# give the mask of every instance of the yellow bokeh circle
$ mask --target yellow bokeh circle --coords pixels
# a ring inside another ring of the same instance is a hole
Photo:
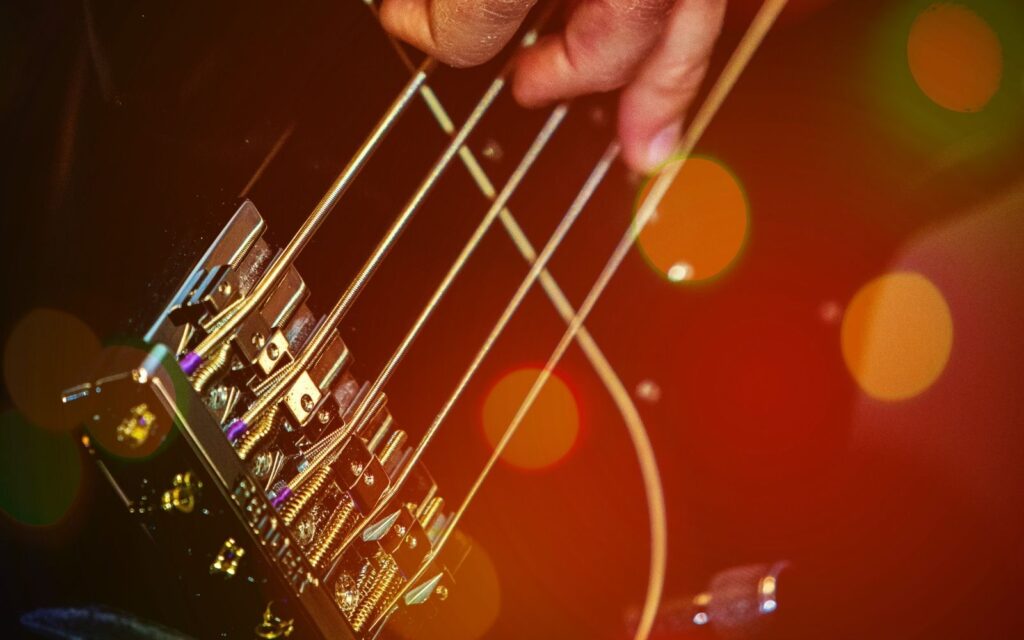
[[[939,289],[923,275],[911,272],[897,272],[884,275],[864,284],[846,307],[841,328],[841,349],[846,366],[860,387],[873,398],[894,401],[916,396],[933,384],[946,367],[953,344],[953,322],[948,304]]]
[[[579,411],[574,395],[564,380],[556,374],[552,373],[501,455],[505,462],[524,469],[538,469],[550,466],[565,457],[573,447],[579,432]],[[483,406],[482,417],[484,435],[492,448],[496,446],[542,370],[538,368],[528,367],[515,370],[502,377],[488,392]]]
[[[936,3],[917,16],[910,30],[907,45],[908,66],[917,85],[932,101],[949,110],[960,112],[975,112],[983,109],[999,88],[1003,69],[1003,54],[999,38],[988,23],[968,8],[954,3]]]

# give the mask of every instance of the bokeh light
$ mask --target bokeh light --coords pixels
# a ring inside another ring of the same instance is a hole
[[[921,274],[910,272],[897,272],[884,275],[869,282],[858,291],[845,310],[841,330],[841,347],[846,366],[861,388],[872,397],[883,400],[900,400],[918,395],[932,384],[944,370],[950,355],[953,339],[953,322],[947,302],[936,286]]]
[[[678,175],[659,204],[655,214],[640,232],[637,239],[638,248],[650,264],[671,282],[701,281],[718,275],[732,264],[742,249],[748,231],[748,207],[745,195],[735,176],[718,161],[705,157],[690,157],[682,166]],[[656,177],[645,185],[638,202],[639,207]]]
[[[1002,47],[996,34],[986,21],[965,6],[949,3],[936,3],[920,13],[911,28],[907,43],[907,57],[910,70],[916,83],[929,98],[941,106],[956,112],[973,112],[981,110],[991,99],[999,88],[1003,69]]]
[[[397,616],[392,619],[392,629],[403,638],[422,640],[478,640],[484,637],[494,624],[501,610],[502,596],[498,572],[490,555],[482,545],[460,530],[455,530],[452,541],[459,548],[469,547],[469,552],[458,567],[454,576],[456,584],[449,592],[448,598],[439,605],[436,617],[412,616]]]
[[[562,459],[569,453],[577,439],[580,425],[579,412],[575,397],[564,380],[553,372],[502,454],[502,458],[505,462],[524,469],[538,469],[550,466]],[[515,370],[501,378],[488,392],[483,406],[482,420],[485,437],[492,448],[496,446],[540,373],[540,368],[528,367]]]
[[[33,424],[50,429],[68,429],[75,425],[65,413],[61,401],[61,391],[86,381],[88,369],[95,363],[101,348],[99,339],[85,323],[71,314],[60,310],[40,308],[32,310],[20,319],[7,338],[3,356],[4,376],[8,392],[15,406]]]
[[[7,411],[0,415],[0,511],[20,524],[32,526],[45,526],[59,523],[67,514],[78,496],[81,484],[82,468],[79,450],[70,433],[59,433],[34,427],[16,411]]]

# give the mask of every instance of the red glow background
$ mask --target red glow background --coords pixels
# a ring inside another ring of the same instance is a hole
[[[738,564],[789,558],[801,573],[781,602],[788,638],[1009,638],[1024,634],[1021,596],[1024,398],[1020,386],[1024,205],[1024,21],[1012,1],[961,2],[991,24],[1002,44],[1002,84],[979,113],[955,113],[928,100],[906,66],[906,38],[915,16],[932,2],[870,0],[863,2],[795,2],[755,58],[696,151],[726,163],[744,189],[750,208],[749,240],[724,277],[695,286],[669,284],[634,251],[587,324],[630,390],[650,379],[661,391],[656,402],[637,398],[661,465],[669,508],[668,599],[699,592],[714,572]],[[92,74],[75,90],[85,56],[79,9],[8,8],[2,130],[16,156],[3,171],[3,337],[33,308],[67,309],[105,338],[138,333],[144,319],[125,323],[120,290],[160,298],[149,285],[178,278],[189,261],[174,242],[117,243],[152,231],[142,211],[157,211],[163,225],[177,226],[191,206],[208,217],[187,220],[207,240],[231,209],[232,197],[292,119],[303,123],[250,197],[279,217],[278,240],[305,211],[384,103],[371,78],[342,87],[289,78],[329,70],[338,51],[336,9],[311,2],[286,21],[270,6],[172,9],[144,3],[96,14],[114,52],[147,54],[114,70],[126,108]],[[500,576],[500,612],[487,637],[627,637],[627,611],[639,603],[646,564],[646,521],[633,456],[605,393],[577,350],[558,368],[580,405],[580,435],[568,458],[546,470],[523,471],[503,464],[465,526]],[[106,560],[113,540],[130,557],[148,555],[89,468],[70,514],[57,525],[35,529],[6,514],[0,539],[7,624],[34,607],[99,601],[173,622],[174,609],[152,601],[161,579]],[[915,398],[888,404],[863,394],[843,363],[839,335],[843,309],[862,285],[886,272],[920,271],[940,289],[950,307],[955,334],[949,361],[937,382]],[[406,327],[395,290],[426,297],[468,211],[481,202],[460,196],[466,181],[445,185],[436,196],[447,216],[409,231],[431,239],[401,253],[344,333],[370,375]],[[408,424],[426,424],[489,322],[522,274],[491,266],[461,292],[460,320],[433,329],[396,383],[393,401]],[[499,345],[470,401],[460,408],[429,463],[446,486],[464,487],[490,449],[477,424],[488,385],[512,369],[540,364],[563,329],[544,298],[531,294],[521,321]],[[617,173],[622,189],[609,188],[552,263],[552,273],[577,305],[630,217],[635,185]],[[585,139],[560,148],[539,170],[561,180],[536,180],[513,205],[568,199],[603,141]],[[397,149],[388,170],[370,169],[356,196],[369,212],[437,153],[442,136]],[[362,254],[325,251],[302,264],[317,288],[334,291]],[[478,86],[485,70],[441,75],[439,92],[464,118],[462,95]],[[756,3],[733,1],[712,73],[723,64]],[[534,244],[541,245],[558,220],[549,211],[522,220]],[[376,236],[375,216],[367,215],[329,237]],[[257,85],[262,105],[232,93],[235,81]],[[68,144],[68,106],[78,90],[83,105]],[[494,259],[516,259],[505,241],[486,246]],[[253,55],[262,55],[260,69],[233,75]],[[366,101],[366,113],[339,111],[341,105]],[[371,31],[355,29],[346,36],[359,44]],[[506,155],[526,144],[508,135]],[[214,53],[227,40],[237,53]],[[472,283],[490,290],[472,298]]]

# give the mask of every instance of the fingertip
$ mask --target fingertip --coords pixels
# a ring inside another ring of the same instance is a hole
[[[623,159],[631,169],[646,174],[652,173],[671,157],[678,145],[681,137],[682,123],[680,119],[673,120],[661,127],[651,130],[638,130],[628,121],[620,120],[619,131],[619,137],[622,148]]]
[[[429,43],[423,42],[422,34],[423,28],[427,23],[426,6],[419,0],[383,0],[379,12],[379,18],[382,26],[389,34],[423,50]]]
[[[557,98],[557,85],[553,82],[550,67],[551,46],[550,44],[551,36],[547,36],[517,54],[512,89],[515,100],[522,106],[526,108],[536,108],[544,106]]]

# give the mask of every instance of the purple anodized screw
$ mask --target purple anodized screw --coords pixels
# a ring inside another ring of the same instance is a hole
[[[235,442],[239,436],[241,436],[248,428],[248,426],[244,420],[240,419],[236,419],[230,423],[226,430],[226,437],[231,442]]]
[[[193,375],[202,363],[202,359],[198,354],[193,351],[190,351],[181,358],[180,363],[181,368],[185,374],[190,376]]]
[[[285,502],[292,493],[291,489],[286,485],[279,490],[271,501],[272,505],[275,509],[279,509],[281,505]]]

